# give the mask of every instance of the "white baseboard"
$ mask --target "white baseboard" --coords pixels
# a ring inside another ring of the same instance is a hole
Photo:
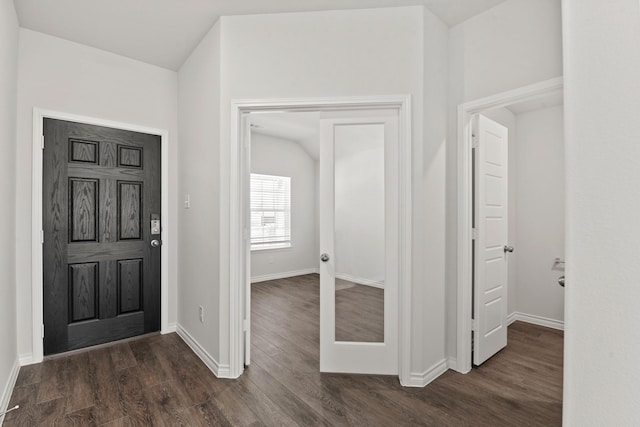
[[[8,379],[5,385],[4,389],[0,398],[0,414],[5,412],[8,408],[10,401],[16,382],[21,364],[18,358],[16,358]],[[2,425],[4,418],[3,414],[0,418],[0,425]]]
[[[319,274],[319,268],[310,268],[307,269],[285,272],[269,274],[265,275],[255,276],[251,278],[251,283],[255,283],[286,278],[304,275],[309,274]]]
[[[424,372],[422,373],[411,373],[410,376],[409,383],[402,385],[409,387],[424,387],[433,381],[441,375],[448,370],[448,363],[447,359],[443,359]]]
[[[369,286],[377,288],[384,289],[384,281],[378,281],[352,276],[345,274],[340,273],[336,273],[335,276],[338,279],[346,280],[347,281],[362,285]]]
[[[221,365],[179,324],[177,324],[176,329],[177,333],[183,340],[205,364],[214,374],[217,378],[230,378],[230,369],[229,365]]]
[[[29,353],[25,354],[19,355],[19,362],[20,366],[25,366],[30,365],[36,363],[33,358],[33,354],[32,353]]]
[[[448,357],[447,360],[447,368],[450,369],[458,371],[457,370],[457,359],[453,357]]]
[[[564,330],[564,321],[557,320],[529,314],[518,312],[512,312],[507,318],[507,324],[509,325],[516,321],[520,321],[541,326],[559,330]]]
[[[166,329],[161,331],[161,334],[165,334],[172,333],[177,331],[177,327],[175,322],[173,323],[169,323],[166,328]]]

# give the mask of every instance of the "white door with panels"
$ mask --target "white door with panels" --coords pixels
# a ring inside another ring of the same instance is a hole
[[[366,373],[395,375],[398,371],[399,196],[398,114],[396,110],[322,112],[320,127],[320,197],[319,202],[320,238],[320,372]]]
[[[507,269],[508,253],[514,251],[508,244],[508,132],[507,128],[479,114],[474,122],[475,162],[474,186],[475,200],[474,207],[475,211],[474,220],[475,235],[474,244],[474,325],[473,364],[480,365],[507,345]]]

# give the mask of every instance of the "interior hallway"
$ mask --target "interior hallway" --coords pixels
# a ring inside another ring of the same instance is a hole
[[[142,338],[22,367],[9,407],[19,404],[21,409],[7,414],[4,426],[63,425],[105,425],[112,426],[145,425],[163,426],[234,425],[317,425],[531,426],[561,426],[563,332],[518,322],[509,327],[509,346],[479,368],[466,375],[448,371],[425,388],[401,388],[396,377],[361,375],[320,374],[318,356],[319,293],[316,275],[253,284],[252,363],[239,380],[218,380],[176,334],[146,336]]]

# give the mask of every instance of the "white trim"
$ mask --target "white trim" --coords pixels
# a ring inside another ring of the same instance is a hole
[[[41,242],[42,218],[42,207],[43,151],[41,147],[41,138],[43,134],[43,118],[49,118],[108,127],[161,136],[161,221],[163,248],[161,255],[161,333],[168,333],[169,293],[169,253],[173,243],[169,227],[170,219],[169,200],[173,200],[173,194],[169,192],[169,135],[167,130],[141,126],[133,124],[101,119],[56,111],[34,108],[33,113],[32,194],[32,282],[32,356],[29,363],[40,363],[43,359],[43,341],[42,337],[43,313],[43,250]]]
[[[0,414],[4,413],[8,408],[9,402],[14,389],[19,372],[21,366],[17,357],[11,370],[0,399]],[[0,415],[0,425],[2,425],[4,420],[4,415]]]
[[[176,331],[181,338],[214,374],[218,378],[229,378],[229,366],[220,364],[179,324],[177,324]]]
[[[34,361],[33,363],[33,354],[31,353],[26,353],[28,354],[19,355],[19,362],[20,366],[24,366],[29,365],[35,363]]]
[[[345,274],[339,273],[335,273],[335,278],[344,280],[358,284],[373,287],[381,289],[384,289],[384,281],[377,281],[369,279],[357,277]]]
[[[251,283],[256,283],[273,280],[288,278],[293,277],[310,274],[319,274],[319,268],[309,268],[307,269],[269,274],[251,277]]]
[[[410,379],[408,383],[401,385],[411,387],[424,387],[436,379],[441,375],[448,370],[448,363],[447,359],[443,359],[422,373],[411,373]]]
[[[274,243],[270,243],[260,244],[259,246],[255,245],[251,245],[250,252],[272,251],[283,250],[291,249],[292,247],[291,240],[286,242]]]
[[[540,316],[534,315],[519,312],[515,312],[510,314],[508,318],[508,324],[511,324],[516,321],[521,321],[527,323],[545,327],[564,331],[564,321],[552,319]]]
[[[471,149],[472,145],[471,128],[471,119],[473,115],[485,110],[503,107],[519,102],[538,98],[555,91],[563,90],[563,81],[562,76],[545,81],[498,94],[462,104],[458,106],[457,121],[457,204],[458,208],[457,229],[457,362],[456,371],[466,373],[471,370],[471,311],[472,301],[472,205],[471,201],[473,188],[471,172],[472,168]]]
[[[161,330],[161,334],[163,335],[176,332],[177,330],[177,326],[176,322],[171,322],[170,324],[169,322],[166,328],[166,329]]]
[[[448,369],[457,370],[457,359],[453,357],[448,357],[447,360],[447,367]]]
[[[243,201],[246,197],[243,185],[244,175],[250,173],[247,169],[248,161],[244,158],[248,152],[242,149],[241,140],[242,117],[246,113],[264,111],[306,111],[347,110],[381,108],[391,108],[399,111],[400,173],[399,258],[399,343],[398,373],[401,384],[410,383],[411,333],[411,258],[412,238],[411,234],[412,214],[412,168],[411,97],[407,95],[390,95],[388,96],[250,100],[232,100],[230,116],[230,149],[229,153],[230,175],[230,192],[229,211],[230,215],[229,272],[229,346],[230,373],[233,378],[240,376],[244,369],[244,339],[243,322],[245,285],[249,282],[246,276],[246,258],[248,251],[243,250],[244,243],[243,216]]]

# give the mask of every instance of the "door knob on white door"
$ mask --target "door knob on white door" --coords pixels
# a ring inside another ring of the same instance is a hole
[[[505,252],[510,252],[510,253],[514,251],[514,247],[505,245],[504,248],[504,252],[507,253]]]
[[[323,253],[320,258],[322,262],[326,262],[329,261],[330,257],[327,253]]]

